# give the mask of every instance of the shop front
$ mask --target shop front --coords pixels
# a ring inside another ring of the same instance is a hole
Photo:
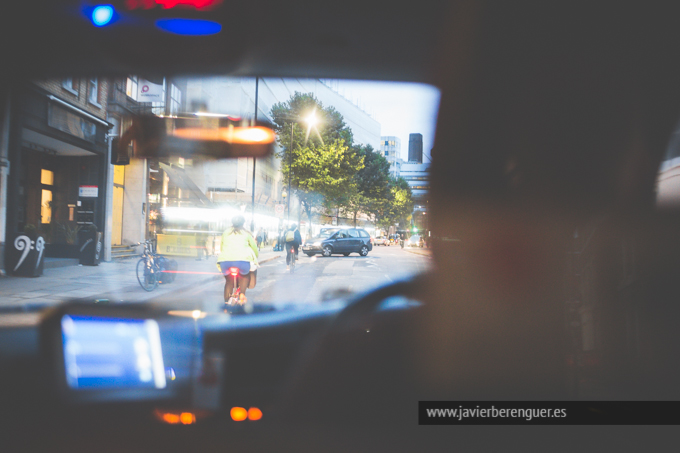
[[[12,114],[10,144],[10,175],[8,188],[7,221],[7,244],[11,245],[17,236],[28,236],[32,241],[41,236],[45,244],[44,255],[50,257],[79,258],[85,236],[90,237],[104,227],[104,205],[106,182],[107,149],[106,135],[110,125],[105,121],[52,95],[36,86],[26,86],[12,101]]]

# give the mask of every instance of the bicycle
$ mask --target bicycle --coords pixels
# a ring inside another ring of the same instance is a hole
[[[161,269],[159,261],[159,255],[156,254],[153,249],[153,243],[150,239],[143,242],[139,242],[135,245],[143,245],[144,249],[140,259],[137,264],[136,269],[136,275],[141,287],[146,291],[153,291],[158,286],[162,270]]]
[[[295,255],[295,251],[294,247],[291,247],[290,253],[291,255],[290,263],[289,265],[290,269],[290,273],[293,274],[295,270],[295,263],[297,260],[298,259],[296,253]]]
[[[246,299],[244,294],[240,292],[240,288],[239,286],[238,279],[240,272],[239,267],[230,267],[228,270],[228,274],[233,277],[233,284],[234,282],[232,293],[228,299],[225,303],[226,307],[238,305],[243,305]]]

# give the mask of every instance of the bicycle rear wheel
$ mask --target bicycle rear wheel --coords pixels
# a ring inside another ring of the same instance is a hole
[[[150,262],[147,259],[143,258],[138,261],[136,269],[136,273],[138,281],[141,287],[146,291],[153,291],[158,285],[158,273],[156,267]]]

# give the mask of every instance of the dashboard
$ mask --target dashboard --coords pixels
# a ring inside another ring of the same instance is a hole
[[[93,432],[100,432],[107,423],[129,429],[161,429],[170,425],[194,425],[210,419],[225,423],[225,430],[241,421],[266,421],[275,410],[275,401],[306,343],[322,333],[345,303],[335,302],[265,313],[236,316],[226,314],[210,315],[197,311],[163,311],[143,305],[105,305],[68,302],[41,313],[7,313],[0,316],[0,385],[9,391],[0,392],[0,403],[5,415],[12,414],[2,425],[2,430],[14,434],[36,424],[42,427],[43,436],[51,431],[57,437],[65,431],[93,424]]]
[[[199,311],[165,311],[143,304],[91,304],[73,301],[36,313],[0,313],[0,385],[9,391],[0,392],[0,403],[7,418],[2,424],[3,438],[17,441],[16,445],[34,451],[48,450],[51,442],[64,443],[64,433],[73,432],[70,445],[77,451],[90,445],[99,450],[108,438],[111,446],[124,444],[126,451],[135,451],[120,434],[125,433],[141,451],[159,446],[144,443],[159,437],[171,447],[174,432],[186,439],[188,429],[203,431],[226,433],[238,440],[261,431],[279,416],[277,404],[290,381],[300,371],[314,349],[330,331],[349,301],[336,299],[316,305],[293,306],[283,310],[237,315],[204,313]],[[414,302],[392,297],[379,308],[391,312],[414,308]],[[40,426],[40,437],[30,434],[35,426]]]

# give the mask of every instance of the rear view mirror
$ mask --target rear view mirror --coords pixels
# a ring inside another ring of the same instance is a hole
[[[171,157],[219,159],[241,157],[265,157],[271,155],[274,150],[276,136],[269,123],[226,116],[201,116],[197,114],[184,117],[162,117],[150,115],[134,117],[131,125],[118,140],[114,140],[112,154],[112,163],[116,165],[128,165],[130,157],[141,158],[162,158]]]

